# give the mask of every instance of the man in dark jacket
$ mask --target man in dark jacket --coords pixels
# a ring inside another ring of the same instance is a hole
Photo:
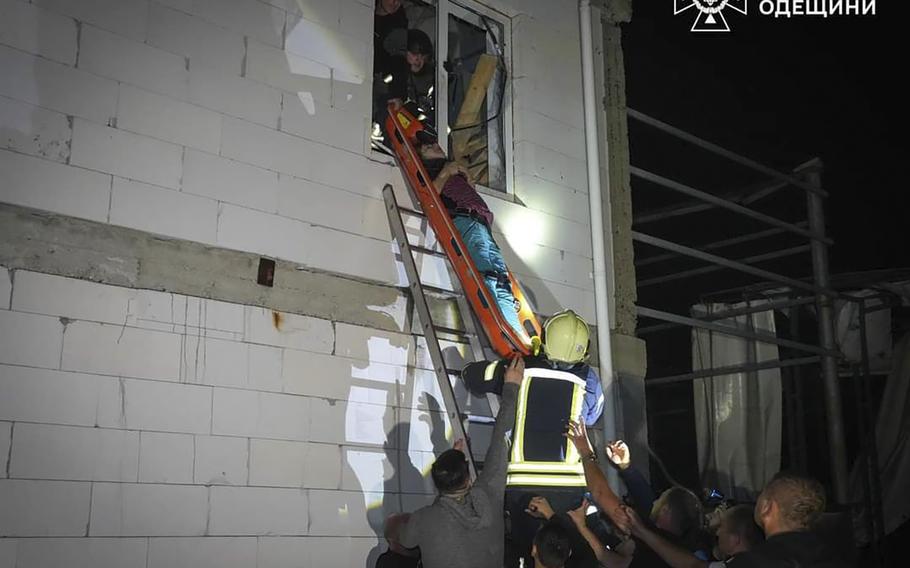
[[[516,397],[524,376],[524,362],[516,357],[506,371],[501,405],[485,460],[483,471],[472,485],[465,456],[459,449],[448,450],[439,456],[432,468],[432,477],[439,494],[433,504],[415,511],[406,522],[401,521],[397,536],[393,534],[390,540],[407,548],[419,547],[425,568],[501,568],[503,564],[505,535],[504,531],[503,502],[508,461],[507,434],[514,426]]]
[[[766,538],[764,543],[733,558],[727,565],[732,568],[846,568],[847,564],[840,559],[835,551],[815,533],[810,531],[810,527],[825,508],[825,495],[821,484],[813,479],[799,475],[781,472],[774,476],[761,493],[755,508],[755,521],[764,531]]]

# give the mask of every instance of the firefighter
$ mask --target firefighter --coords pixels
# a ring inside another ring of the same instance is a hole
[[[584,467],[577,449],[565,436],[569,420],[583,420],[586,425],[593,425],[603,413],[604,397],[599,376],[587,363],[590,333],[587,323],[573,311],[567,310],[550,317],[543,325],[541,353],[525,357],[525,378],[519,391],[507,474],[506,508],[510,516],[512,548],[510,564],[516,565],[520,556],[528,566],[532,540],[540,521],[526,513],[531,499],[536,496],[544,496],[558,513],[579,507],[586,491]],[[462,370],[462,377],[468,389],[474,394],[501,393],[508,360],[470,363]],[[605,511],[612,516],[615,511]]]

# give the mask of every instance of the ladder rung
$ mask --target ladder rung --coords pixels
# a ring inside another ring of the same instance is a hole
[[[421,211],[405,207],[397,206],[399,211],[412,216],[422,217],[426,217],[425,213]]]
[[[408,245],[412,251],[439,257],[444,258],[448,258],[444,252],[417,245]]]
[[[472,423],[483,424],[495,424],[495,418],[491,417],[475,415],[468,414],[467,417],[468,422]]]
[[[444,333],[452,335],[467,336],[472,336],[474,335],[467,332],[467,331],[438,325],[434,325],[433,328],[438,332]]]
[[[428,292],[448,298],[459,298],[463,297],[463,294],[454,291],[425,284],[420,284],[425,292]]]

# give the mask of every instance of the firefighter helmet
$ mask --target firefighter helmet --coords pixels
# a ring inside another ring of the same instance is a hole
[[[587,356],[590,334],[589,328],[586,322],[572,310],[565,310],[550,317],[545,323],[543,329],[543,350],[548,359],[558,362],[574,364],[584,361]]]

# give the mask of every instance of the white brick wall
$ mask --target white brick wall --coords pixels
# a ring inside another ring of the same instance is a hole
[[[256,565],[257,538],[229,538],[207,537],[205,538],[149,538],[148,564],[146,568],[248,568]]]
[[[18,423],[15,429],[10,459],[9,478],[78,480],[91,481],[136,481],[139,461],[139,433],[119,430],[22,423]]]
[[[111,176],[104,174],[2,150],[0,150],[0,171],[4,172],[4,182],[0,188],[0,198],[4,202],[102,222],[107,220],[111,190]]]
[[[94,483],[92,490],[91,517],[89,536],[202,536],[206,529],[208,501],[208,491],[205,487],[193,486],[116,483]]]
[[[40,8],[21,0],[5,0],[0,7],[0,43],[70,65],[75,64],[77,31],[74,20]]]
[[[153,432],[142,432],[139,440],[138,481],[144,483],[167,483],[194,484],[194,476],[193,472],[195,455],[194,444],[194,436],[185,434],[169,434]]]
[[[77,425],[90,427],[98,425],[100,418],[117,416],[121,410],[121,395],[118,381],[112,378],[0,364],[0,419],[5,420]]]
[[[147,44],[188,57],[191,67],[203,66],[216,68],[237,75],[241,72],[244,53],[244,41],[242,35],[228,31],[190,15],[155,2],[150,2],[149,7]]]
[[[180,338],[174,334],[114,325],[77,321],[68,325],[63,349],[62,368],[66,370],[88,372],[97,374],[171,380],[178,380],[179,373]]]
[[[2,477],[6,477],[7,467],[11,441],[12,426],[12,422],[0,422],[0,469],[4,472]]]
[[[122,129],[142,134],[170,142],[215,153],[219,151],[221,132],[221,119],[218,113],[165,96],[127,85],[121,84],[117,115],[117,126]]]
[[[153,233],[211,244],[216,242],[218,207],[217,201],[142,183],[115,177],[113,181],[110,214],[110,223],[136,228]]]
[[[144,39],[146,32],[148,3],[142,0],[95,0],[75,2],[70,0],[35,0],[34,3],[58,13],[66,14],[77,19],[140,41]]]
[[[140,538],[48,538],[46,539],[20,539],[18,549],[17,568],[45,568],[53,566],[66,566],[70,568],[146,568],[147,540]]]
[[[0,266],[0,309],[9,309],[11,303],[12,289],[11,272],[4,267]]]
[[[71,164],[104,172],[109,172],[120,176],[174,189],[179,188],[182,159],[182,150],[180,146],[143,136],[77,119],[74,122]]]
[[[45,316],[6,311],[0,311],[0,361],[11,364],[32,366],[52,369],[59,368],[63,331],[63,326],[59,319]]]
[[[4,147],[14,151],[46,158],[53,161],[66,162],[68,158],[72,132],[67,117],[62,114],[4,97],[0,97],[0,125],[2,125],[3,137],[0,142]]]
[[[211,490],[211,507],[209,533],[213,535],[303,535],[308,533],[308,492],[301,489],[213,486]]]
[[[243,485],[247,483],[249,477],[248,470],[250,461],[248,449],[249,441],[243,438],[212,436],[196,436],[195,440],[194,473],[194,483],[199,484],[218,484]]]
[[[118,86],[115,82],[90,73],[0,45],[0,68],[4,69],[0,77],[0,94],[22,101],[70,115],[78,116],[104,125],[115,115]]]
[[[84,536],[88,520],[91,483],[52,481],[9,480],[0,480],[0,500],[4,505],[0,510],[0,534],[7,536]]]
[[[48,567],[353,566],[379,551],[378,532],[386,513],[424,505],[433,490],[425,474],[435,455],[447,446],[445,416],[427,405],[439,396],[432,374],[413,369],[429,364],[412,335],[160,292],[129,290],[19,270],[14,283],[0,269],[0,467],[0,503],[0,536],[49,537],[0,540],[0,568]],[[370,107],[371,0],[1,0],[0,10],[0,202],[291,260],[303,267],[390,284],[404,283],[391,247],[380,189],[389,182],[404,196],[397,169],[370,159],[365,139]],[[497,239],[544,313],[570,307],[593,317],[587,204],[576,18],[555,15],[550,2],[488,1],[512,19],[515,192],[524,205],[487,196],[497,218]],[[436,259],[420,260],[428,282],[446,286],[449,277]],[[370,307],[404,325],[404,302]]]

